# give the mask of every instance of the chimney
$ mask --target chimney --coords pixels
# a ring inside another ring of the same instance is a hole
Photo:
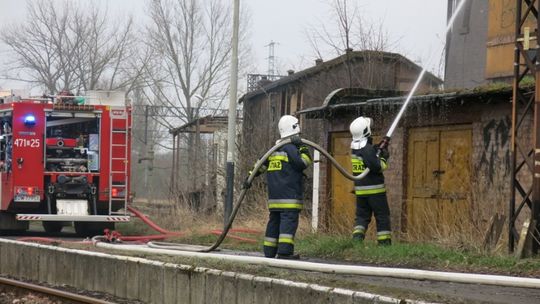
[[[319,58],[315,60],[315,65],[317,66],[323,63],[323,60],[320,58]]]
[[[263,87],[268,84],[272,82],[272,81],[267,78],[267,76],[263,75],[259,81],[258,80],[257,84],[259,87]]]
[[[295,73],[295,71],[291,69],[287,71],[287,73],[289,76]]]

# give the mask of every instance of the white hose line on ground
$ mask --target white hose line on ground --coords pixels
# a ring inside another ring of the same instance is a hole
[[[96,246],[102,248],[143,253],[171,255],[184,257],[213,259],[222,261],[261,265],[291,269],[349,275],[358,275],[399,278],[403,279],[426,280],[461,283],[493,285],[511,287],[534,288],[540,288],[540,279],[508,276],[476,274],[449,272],[433,271],[413,269],[346,265],[319,263],[258,257],[208,253],[194,252],[166,249],[160,249],[150,248],[144,245],[122,245],[97,242]]]
[[[229,219],[227,222],[223,231],[214,244],[206,248],[201,248],[194,250],[200,252],[208,252],[216,250],[224,240],[230,229],[238,211],[245,197],[246,193],[249,188],[243,188],[238,197],[236,205],[234,206]],[[315,143],[300,137],[301,142],[317,150],[322,154],[347,178],[353,181],[363,179],[371,171],[367,167],[361,174],[353,176],[344,168],[323,148]],[[264,154],[255,164],[250,175],[247,178],[246,182],[251,185],[259,170],[271,154],[286,144],[292,143],[291,138],[287,138],[282,140],[281,140]],[[170,243],[156,242],[152,242],[154,246],[164,248],[163,246],[170,245]],[[186,250],[193,251],[194,249],[184,246],[182,250]],[[172,243],[172,245],[178,245],[173,243]]]
[[[233,279],[237,278],[257,283],[260,282],[266,283],[271,282],[284,286],[288,286],[298,288],[308,288],[325,293],[334,293],[353,296],[357,299],[359,298],[368,300],[373,303],[398,304],[437,304],[437,303],[413,300],[405,300],[382,295],[346,289],[329,287],[316,284],[310,284],[297,282],[288,280],[271,278],[230,271],[224,271],[197,266],[157,261],[146,258],[135,257],[124,255],[118,255],[107,253],[88,251],[90,250],[73,249],[55,246],[24,242],[8,239],[0,238],[0,243],[13,244],[30,248],[43,249],[47,250],[72,254],[77,254],[81,256],[89,256],[106,259],[113,259],[119,261],[129,262],[166,268],[173,268],[177,270],[219,275]]]

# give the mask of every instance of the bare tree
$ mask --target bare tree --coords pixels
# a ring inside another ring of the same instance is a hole
[[[312,47],[318,58],[324,58],[324,55],[331,53],[335,55],[342,55],[349,49],[379,51],[387,51],[392,48],[393,44],[389,41],[388,36],[384,29],[382,22],[376,23],[371,22],[364,16],[360,14],[359,5],[358,1],[344,0],[331,0],[329,4],[331,8],[331,15],[330,19],[313,26],[307,30],[307,34],[308,40]]]
[[[157,122],[163,126],[170,129],[192,122],[198,118],[222,112],[222,106],[227,99],[229,88],[229,75],[232,26],[232,10],[228,3],[218,0],[150,0],[148,9],[151,22],[146,31],[146,46],[152,51],[153,59],[145,68],[145,88],[144,93],[149,104],[170,108],[171,113],[176,118],[164,117]],[[195,191],[198,186],[197,180],[204,175],[203,169],[198,163],[204,153],[201,138],[198,134],[188,133],[181,138],[182,146],[188,150],[187,167],[183,174],[190,177],[190,191]],[[245,28],[246,23],[244,18],[241,28]],[[241,30],[242,36],[248,34]],[[248,48],[240,48],[247,52]]]
[[[0,34],[0,39],[10,50],[13,59],[8,63],[9,67],[6,77],[10,79],[29,83],[53,93],[63,90],[70,90],[78,92],[96,89],[122,89],[129,91],[133,88],[142,71],[140,62],[135,63],[134,58],[139,58],[136,51],[132,18],[122,23],[114,23],[106,11],[95,6],[81,6],[72,1],[66,1],[59,4],[51,0],[40,0],[38,1],[28,1],[28,15],[26,21],[6,27]]]
[[[147,75],[147,91],[150,95],[159,96],[158,100],[165,105],[178,108],[177,115],[179,120],[183,123],[190,122],[201,115],[204,108],[218,108],[227,95],[228,91],[228,75],[230,48],[230,8],[217,0],[202,1],[190,0],[151,0],[150,5],[150,14],[153,24],[147,28],[147,45],[154,51],[155,57],[154,63],[146,69]]]
[[[360,85],[369,89],[373,84],[373,79],[364,79],[360,81],[354,72],[351,63],[351,54],[352,50],[369,51],[364,53],[366,64],[362,67],[371,71],[368,75],[371,78],[376,76],[377,63],[382,57],[382,51],[388,51],[393,47],[393,43],[389,42],[388,35],[384,29],[382,22],[376,23],[371,22],[364,16],[360,14],[359,2],[352,0],[330,0],[331,14],[331,18],[320,23],[318,26],[309,28],[307,32],[308,39],[317,58],[323,59],[327,55],[340,56],[345,54],[343,65],[345,66],[347,73],[346,77],[341,77],[335,80],[337,86],[347,86]]]

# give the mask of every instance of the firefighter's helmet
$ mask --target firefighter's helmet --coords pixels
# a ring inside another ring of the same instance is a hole
[[[280,118],[278,125],[279,132],[282,139],[290,136],[295,135],[300,133],[300,128],[298,119],[296,117],[289,115],[285,115]]]
[[[372,119],[370,118],[361,116],[357,118],[352,122],[350,126],[350,130],[352,137],[353,141],[361,141],[364,139],[366,139],[371,136],[371,127]]]

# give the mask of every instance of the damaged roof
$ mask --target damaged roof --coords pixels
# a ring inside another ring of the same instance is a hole
[[[400,105],[404,103],[407,97],[406,92],[390,91],[372,91],[366,94],[366,90],[355,88],[341,88],[330,93],[325,99],[320,107],[309,108],[296,112],[297,115],[307,114],[310,118],[317,118],[336,110],[366,106],[377,104],[380,105]],[[422,95],[412,96],[411,103],[434,102],[438,101],[453,102],[465,102],[469,101],[484,102],[488,103],[492,101],[492,97],[496,96],[502,99],[508,98],[510,102],[512,95],[512,87],[507,84],[493,84],[469,89],[433,93]],[[372,94],[381,94],[376,97]],[[528,91],[527,87],[524,91]],[[391,96],[392,92],[395,95]]]
[[[169,130],[169,134],[177,135],[180,133],[197,133],[195,132],[204,133],[212,133],[218,130],[226,127],[228,123],[228,116],[218,116],[208,115],[193,120],[179,127]]]
[[[418,65],[407,58],[400,54],[387,52],[365,50],[363,51],[351,51],[328,61],[322,62],[314,66],[298,72],[294,73],[271,82],[254,91],[244,94],[239,100],[240,103],[244,101],[284,85],[318,73],[341,64],[349,60],[364,58],[368,58],[370,56],[382,56],[382,60],[395,60],[412,67],[420,71],[422,68]],[[425,78],[438,84],[443,84],[442,80],[429,72],[426,71]]]

